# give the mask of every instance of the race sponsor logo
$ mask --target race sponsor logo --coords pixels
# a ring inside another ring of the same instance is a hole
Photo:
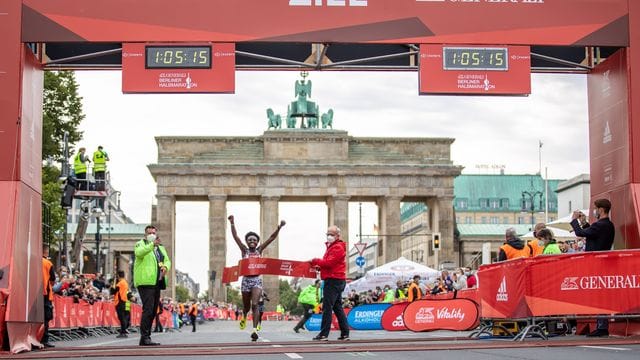
[[[190,73],[173,73],[168,72],[164,73],[160,73],[158,76],[158,88],[183,88],[190,89],[198,87],[198,83],[193,80]]]
[[[496,301],[501,302],[507,302],[508,300],[507,285],[506,280],[506,276],[504,276],[501,282],[496,295]]]
[[[293,266],[292,263],[288,262],[283,262],[282,264],[281,262],[280,271],[284,273],[285,273],[290,276],[293,270]]]
[[[415,322],[418,323],[433,323],[435,322],[435,318],[433,312],[434,308],[432,307],[428,307],[430,308],[421,308],[417,314],[415,316]]]
[[[402,314],[401,314],[396,317],[396,319],[392,322],[392,326],[397,327],[403,327],[405,326],[404,323],[402,316]]]
[[[465,315],[461,308],[450,309],[446,307],[443,307],[437,311],[437,319],[457,319],[459,323],[460,322],[464,321]]]
[[[267,268],[267,264],[263,264],[259,263],[258,264],[252,263],[248,265],[248,269],[265,269]]]
[[[626,289],[640,289],[640,275],[593,275],[595,276],[571,277],[565,277],[560,286],[560,290],[603,290]]]
[[[561,290],[578,290],[579,288],[577,281],[578,277],[565,277],[561,285]]]
[[[496,88],[495,83],[492,83],[487,74],[460,74],[457,78],[457,88],[466,90],[473,89],[481,89],[485,91],[495,90]]]

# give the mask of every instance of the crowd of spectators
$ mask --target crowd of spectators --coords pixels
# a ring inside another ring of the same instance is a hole
[[[434,295],[447,293],[477,287],[477,278],[474,271],[469,268],[457,268],[451,273],[445,269],[434,279],[422,279],[417,275],[412,281],[398,281],[393,287],[387,283],[384,287],[376,286],[375,289],[370,289],[366,291],[358,292],[354,289],[349,292],[348,296],[343,299],[343,306],[351,308],[362,304],[387,303],[406,301],[409,297],[409,289],[412,282],[415,281],[420,290],[420,297],[429,294]]]

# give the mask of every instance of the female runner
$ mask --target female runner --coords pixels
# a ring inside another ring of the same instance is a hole
[[[243,304],[243,314],[240,321],[240,329],[245,329],[246,325],[246,320],[250,307],[253,315],[253,329],[251,335],[252,341],[257,341],[258,337],[257,328],[260,319],[259,306],[259,300],[262,293],[263,284],[261,275],[256,275],[252,276],[243,276],[241,285],[241,289]],[[245,236],[246,245],[243,244],[237,233],[234,221],[234,216],[232,215],[228,217],[231,225],[231,230],[234,240],[241,250],[243,259],[248,258],[260,258],[264,249],[272,243],[276,238],[280,230],[286,223],[282,220],[274,232],[263,244],[259,245],[260,237],[254,232],[248,232]]]

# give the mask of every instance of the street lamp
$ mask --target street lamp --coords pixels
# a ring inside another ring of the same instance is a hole
[[[112,231],[111,222],[111,212],[113,208],[111,202],[111,198],[113,195],[117,195],[117,206],[116,210],[120,212],[120,197],[121,191],[114,191],[109,195],[107,200],[108,208],[108,238],[107,259],[110,260],[114,257],[111,256],[111,229]],[[111,261],[106,261],[106,266],[108,266],[107,270],[114,270]],[[115,270],[114,273],[118,273]]]
[[[542,211],[543,207],[543,197],[544,193],[543,192],[535,190],[530,191],[523,191],[521,195],[522,195],[522,211],[525,212],[529,211],[531,214],[531,231],[535,225],[535,220],[534,216],[535,212],[535,201],[536,197],[539,197],[539,211]],[[527,204],[527,199],[529,200],[529,204]],[[527,205],[529,205],[529,209],[527,209]]]

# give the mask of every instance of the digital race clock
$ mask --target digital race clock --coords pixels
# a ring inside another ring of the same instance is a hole
[[[147,70],[155,68],[162,69],[210,69],[212,65],[211,46],[165,46],[147,45],[145,48],[145,62]]]
[[[443,68],[446,70],[478,70],[501,71],[506,71],[509,69],[508,62],[508,48],[504,47],[493,47],[489,48],[473,47],[443,47]]]

